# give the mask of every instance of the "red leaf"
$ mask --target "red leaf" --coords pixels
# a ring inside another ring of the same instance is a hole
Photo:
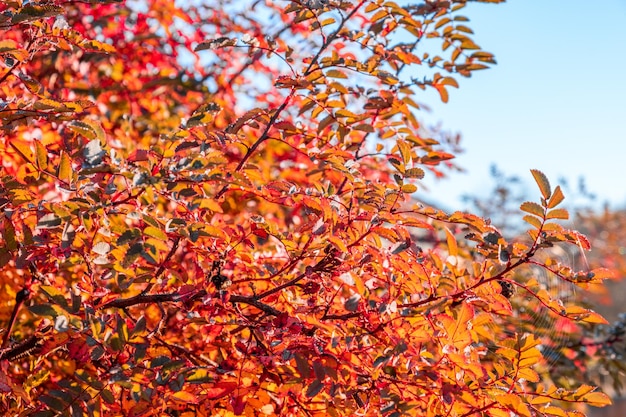
[[[148,156],[149,154],[147,150],[134,150],[129,156],[127,160],[130,162],[148,161]]]
[[[223,381],[219,382],[212,387],[206,389],[205,391],[207,398],[214,400],[224,397],[228,395],[234,391],[238,386],[237,382],[229,381]]]

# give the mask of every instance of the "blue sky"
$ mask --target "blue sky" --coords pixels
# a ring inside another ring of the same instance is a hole
[[[460,195],[466,193],[481,194],[490,189],[489,166],[495,162],[506,174],[515,174],[531,183],[530,168],[537,168],[547,174],[554,185],[561,178],[566,178],[574,190],[580,176],[584,178],[589,191],[597,195],[598,205],[607,200],[613,208],[626,206],[626,77],[626,0],[583,1],[579,0],[511,0],[503,4],[469,4],[463,14],[470,18],[476,41],[483,49],[495,54],[498,64],[491,69],[476,73],[469,79],[460,79],[460,90],[450,90],[450,102],[442,105],[435,95],[422,99],[434,112],[420,115],[428,123],[442,122],[444,128],[462,133],[465,152],[457,160],[468,172],[464,174],[453,174],[448,180],[438,181],[427,178],[424,182],[432,192],[422,194],[429,200],[435,200],[450,210],[464,208]],[[538,198],[538,191],[528,186],[529,198]]]

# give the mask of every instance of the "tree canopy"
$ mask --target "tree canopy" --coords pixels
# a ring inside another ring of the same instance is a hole
[[[612,273],[603,269],[578,271],[556,261],[550,250],[562,243],[582,251],[590,249],[586,237],[557,223],[569,216],[561,206],[565,195],[538,170],[531,171],[539,191],[537,202],[523,202],[526,238],[511,237],[480,216],[463,212],[447,213],[419,202],[415,194],[424,175],[445,175],[458,148],[458,138],[425,125],[420,116],[424,90],[436,91],[443,102],[459,79],[496,63],[493,56],[474,43],[462,0],[409,4],[378,0],[222,1],[14,1],[0,4],[0,152],[2,159],[0,178],[0,282],[3,292],[0,317],[4,330],[0,361],[0,408],[4,415],[349,416],[574,416],[576,404],[607,405],[609,397],[574,378],[556,378],[544,353],[551,345],[550,332],[533,325],[532,314],[544,314],[552,325],[572,334],[604,319],[536,278],[537,268],[556,280],[585,289],[598,284]]]

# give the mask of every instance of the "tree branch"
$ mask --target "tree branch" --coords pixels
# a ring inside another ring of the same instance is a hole
[[[96,307],[97,310],[108,308],[125,308],[141,304],[154,304],[170,302],[180,302],[196,300],[205,296],[208,294],[206,290],[201,290],[190,296],[186,294],[171,293],[153,294],[141,294],[127,298],[123,298],[117,299]],[[282,314],[282,312],[260,301],[256,297],[236,295],[229,296],[229,301],[234,304],[246,304],[254,307],[270,315],[275,316]]]
[[[272,307],[267,304],[261,302],[252,297],[234,295],[229,298],[232,303],[238,303],[247,304],[252,306],[270,315],[277,316],[281,314],[282,312]]]

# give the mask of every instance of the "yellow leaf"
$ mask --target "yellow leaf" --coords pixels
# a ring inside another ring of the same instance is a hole
[[[530,382],[539,382],[540,378],[536,371],[535,371],[531,368],[526,368],[522,369],[518,369],[517,376],[519,379],[523,379]]]
[[[48,154],[47,150],[40,141],[35,141],[35,148],[36,158],[37,164],[40,169],[44,170],[47,168],[48,162]]]
[[[43,370],[29,375],[25,383],[24,382],[24,387],[28,392],[33,388],[35,388],[43,383],[49,379],[50,371],[48,370]]]
[[[172,394],[173,399],[182,402],[195,404],[199,402],[197,396],[191,393],[184,391],[179,391]]]
[[[328,77],[344,79],[348,78],[342,71],[336,70],[329,70],[326,72],[326,76]]]
[[[104,143],[105,135],[104,131],[99,123],[97,122],[87,120],[79,121],[78,120],[70,122],[70,123],[66,126],[75,132],[89,139],[98,139],[102,143]]]
[[[408,178],[416,178],[420,179],[424,178],[425,173],[423,169],[419,168],[410,168],[405,171],[403,175]]]
[[[80,46],[85,49],[92,51],[95,51],[107,53],[115,53],[116,49],[113,46],[106,43],[94,40],[85,40],[81,42]]]
[[[52,110],[60,112],[67,111],[68,109],[63,103],[55,100],[46,98],[42,98],[33,104],[33,108],[37,110]]]
[[[201,383],[212,382],[213,378],[211,374],[207,368],[196,368],[191,372],[189,373],[185,379],[187,382],[194,383]]]
[[[548,406],[541,409],[542,414],[546,416],[561,417],[566,417],[569,415],[566,411],[561,408],[554,406]]]
[[[397,242],[399,238],[398,237],[398,236],[394,231],[381,226],[376,226],[378,227],[373,227],[371,230],[373,233],[378,235],[385,239],[386,239],[392,242]]]
[[[340,109],[342,110],[337,110],[337,112],[335,114],[336,117],[343,117],[355,119],[359,118],[360,117],[356,114],[352,112],[345,109]]]
[[[58,170],[58,174],[59,179],[67,183],[71,182],[72,171],[71,162],[69,156],[64,151],[61,156],[59,165]]]
[[[148,236],[156,238],[156,239],[164,241],[167,240],[167,236],[164,231],[161,230],[155,227],[149,226],[142,230],[144,234]]]
[[[46,90],[40,82],[29,76],[24,73],[18,73],[18,76],[21,80],[26,88],[32,93],[40,97],[46,96]]]
[[[225,239],[228,236],[224,233],[223,229],[207,224],[203,226],[202,230],[211,236]]]
[[[338,249],[343,252],[346,253],[348,252],[348,248],[342,240],[335,236],[330,236],[326,239],[331,243]]]
[[[528,402],[533,405],[536,405],[549,403],[553,401],[554,400],[549,397],[545,396],[536,396],[532,398],[528,401]]]
[[[15,49],[19,47],[16,41],[7,39],[8,40],[4,40],[0,41],[0,53],[8,52],[9,51]]]
[[[565,311],[567,315],[579,315],[586,314],[590,312],[591,311],[580,306],[568,306]]]
[[[402,140],[398,140],[397,143],[402,159],[405,165],[408,165],[411,159],[411,150],[410,145],[406,142]]]
[[[326,106],[330,108],[343,108],[345,107],[345,103],[339,100],[330,100],[326,102]]]
[[[209,198],[203,198],[200,203],[200,208],[204,208],[208,209],[213,212],[218,213],[223,213],[223,210],[220,204],[214,200]]]
[[[47,285],[43,285],[39,287],[39,289],[51,298],[59,297],[63,297],[63,293],[53,286]]]
[[[404,184],[401,189],[402,192],[408,194],[415,192],[419,188],[413,184]]]
[[[564,230],[562,226],[556,223],[548,223],[543,225],[543,230],[547,232],[549,231],[556,232],[563,232],[563,230]]]

